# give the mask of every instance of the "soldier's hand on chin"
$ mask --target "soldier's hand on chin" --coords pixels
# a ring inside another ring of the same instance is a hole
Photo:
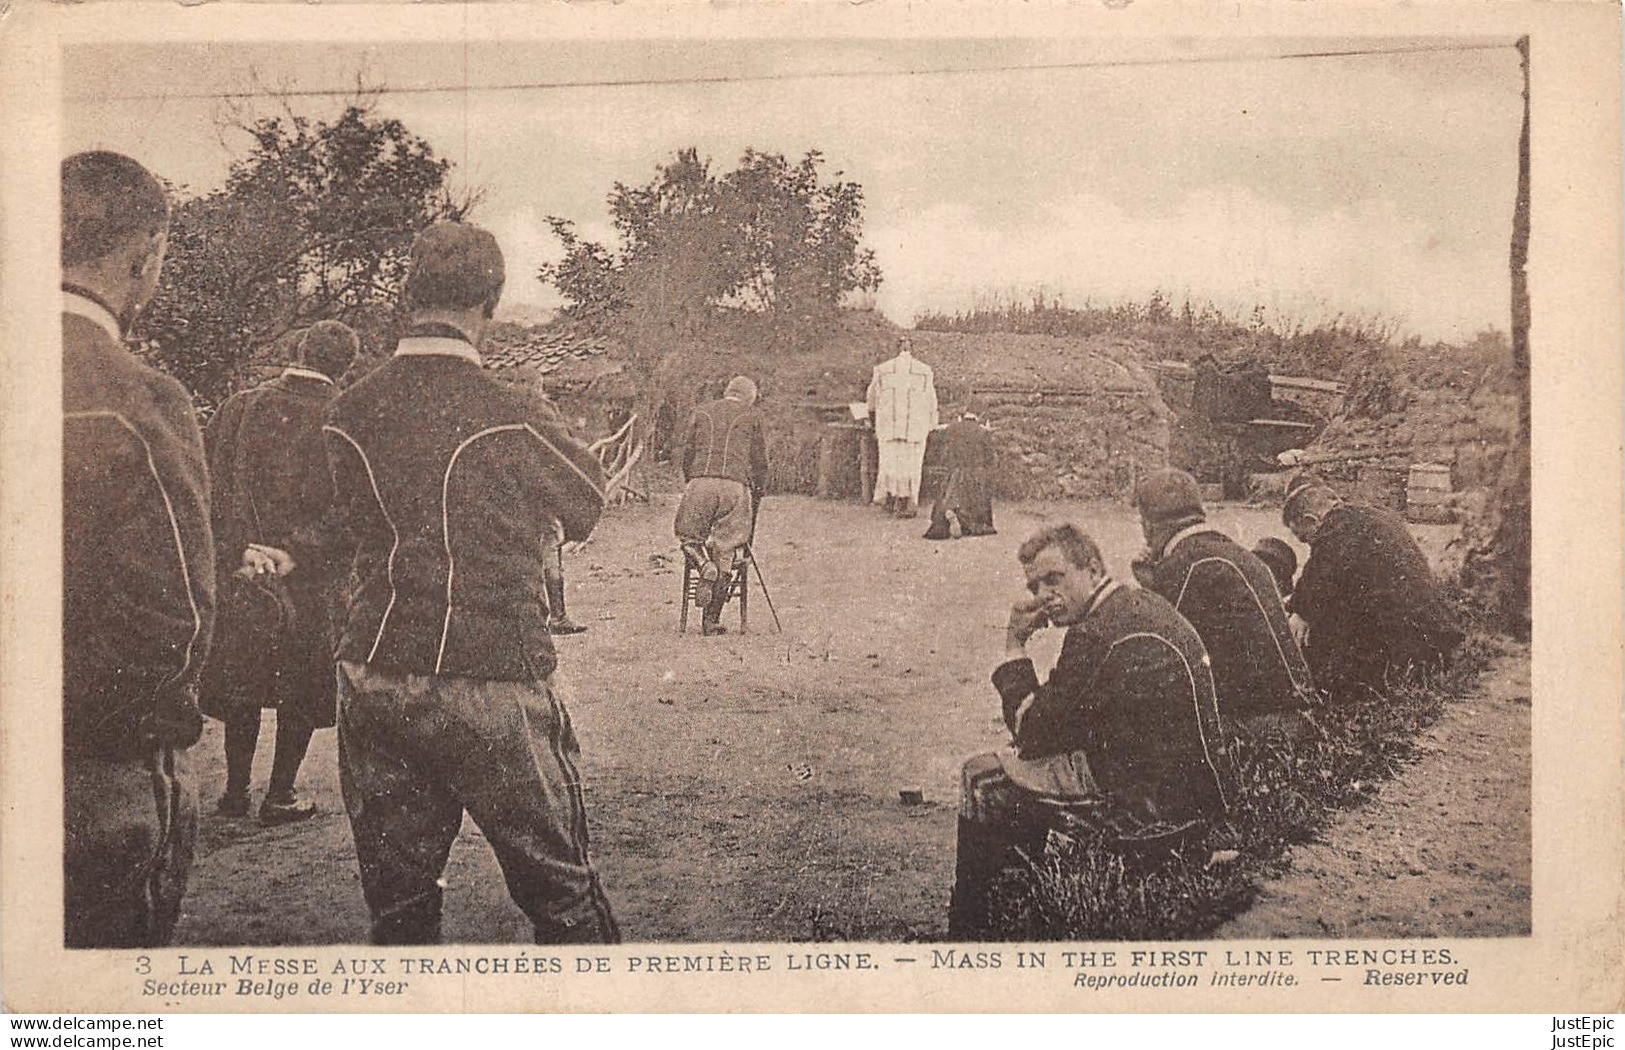
[[[1012,605],[1007,628],[1007,650],[1020,650],[1031,636],[1038,630],[1049,626],[1049,619],[1042,600],[1037,598],[1029,598],[1018,601]]]

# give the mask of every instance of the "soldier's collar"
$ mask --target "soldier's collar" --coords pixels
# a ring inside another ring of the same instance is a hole
[[[115,343],[123,344],[123,334],[114,312],[94,293],[76,285],[64,284],[62,289],[63,295],[63,312],[82,317],[97,324],[106,330]]]
[[[1158,557],[1165,557],[1183,540],[1202,533],[1219,533],[1223,531],[1207,521],[1201,521],[1188,526],[1175,533],[1163,544]]]
[[[463,338],[455,338],[431,335],[408,335],[400,340],[395,353],[399,357],[430,356],[448,356],[469,361],[477,365],[481,364],[481,358],[477,350]]]
[[[1121,583],[1107,576],[1102,581],[1091,596],[1084,614],[1085,618],[1093,614],[1104,601],[1123,587]]]
[[[282,376],[286,378],[304,378],[316,380],[334,386],[334,380],[323,373],[315,370],[299,366],[289,365],[284,368]]]

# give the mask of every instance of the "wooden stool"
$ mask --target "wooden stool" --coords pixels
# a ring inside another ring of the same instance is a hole
[[[729,600],[737,597],[740,617],[740,633],[745,633],[748,629],[749,570],[753,556],[748,542],[741,548],[733,571],[721,584],[725,583]],[[690,563],[688,558],[684,555],[681,591],[679,633],[686,633],[690,609],[693,605],[700,580],[698,573]]]

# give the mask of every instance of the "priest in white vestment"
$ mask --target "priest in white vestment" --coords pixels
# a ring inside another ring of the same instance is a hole
[[[898,339],[899,354],[875,367],[866,397],[876,436],[879,454],[874,500],[902,518],[915,516],[927,436],[938,423],[938,406],[932,368],[913,357],[907,336]]]

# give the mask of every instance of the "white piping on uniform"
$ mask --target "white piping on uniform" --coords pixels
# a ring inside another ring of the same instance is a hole
[[[359,443],[340,428],[329,424],[322,427],[323,431],[334,433],[348,441],[360,457],[379,508],[392,533],[393,541],[386,568],[386,573],[391,592],[389,601],[381,618],[377,634],[365,662],[371,662],[380,644],[397,595],[393,572],[394,563],[400,542],[399,532],[389,515],[369,460]]]
[[[708,428],[708,432],[705,446],[707,458],[704,467],[697,476],[710,474],[711,469],[712,451],[714,444],[715,423],[708,410],[701,408],[696,415],[703,418]]]
[[[1015,727],[1012,735],[1019,736],[1021,731],[1021,727],[1028,712],[1035,703],[1037,698],[1036,692],[1029,694],[1018,706],[1014,714]]]
[[[604,490],[601,485],[578,466],[555,445],[533,426],[527,423],[519,425],[527,431],[584,481],[585,481],[602,503],[604,495]]]
[[[1169,647],[1179,657],[1187,672],[1187,676],[1190,686],[1198,733],[1205,761],[1213,775],[1222,806],[1228,810],[1228,802],[1225,796],[1222,778],[1213,763],[1207,738],[1202,726],[1199,696],[1190,662],[1186,658],[1183,652],[1170,639],[1154,632],[1134,632],[1123,636],[1112,643],[1102,660],[1102,666],[1118,645],[1130,640],[1141,637],[1154,639]]]
[[[1204,520],[1185,527],[1171,536],[1162,546],[1159,557],[1167,557],[1184,539],[1203,533],[1213,533],[1224,537],[1222,530]]]
[[[203,622],[192,588],[192,583],[186,559],[183,537],[175,515],[172,502],[157,467],[150,445],[145,438],[121,413],[105,410],[64,412],[64,419],[80,419],[101,418],[114,420],[131,433],[142,446],[148,467],[157,486],[169,519],[183,582],[194,622],[193,634],[187,644],[181,667],[154,690],[155,698],[158,690],[184,678],[191,665],[194,649],[202,630]]]
[[[1304,684],[1298,681],[1268,614],[1267,610],[1258,594],[1245,574],[1229,559],[1215,555],[1198,559],[1190,566],[1175,603],[1176,610],[1181,608],[1184,595],[1197,568],[1208,562],[1218,562],[1228,566],[1239,576],[1253,598],[1270,633],[1282,663],[1294,685],[1300,689],[1306,688]]]
[[[1112,595],[1123,588],[1124,584],[1110,577],[1106,577],[1100,586],[1099,591],[1089,605],[1084,614],[1085,618],[1093,613],[1104,602]]]
[[[437,675],[441,672],[443,657],[448,637],[453,608],[452,604],[455,562],[451,542],[449,519],[449,486],[455,463],[462,452],[471,444],[483,437],[502,432],[521,431],[528,429],[525,424],[504,424],[481,430],[462,441],[451,454],[443,477],[442,494],[442,521],[443,543],[447,559],[446,607],[434,671]]]
[[[480,438],[502,432],[527,432],[581,477],[602,500],[603,492],[597,483],[551,442],[528,423],[513,423],[490,427],[473,434],[458,445],[449,458],[442,485],[442,521],[443,541],[447,559],[446,608],[434,672],[440,674],[453,610],[452,600],[455,570],[455,560],[451,544],[449,517],[449,486],[453,469],[458,458],[465,449]],[[562,541],[562,527],[558,532]]]

